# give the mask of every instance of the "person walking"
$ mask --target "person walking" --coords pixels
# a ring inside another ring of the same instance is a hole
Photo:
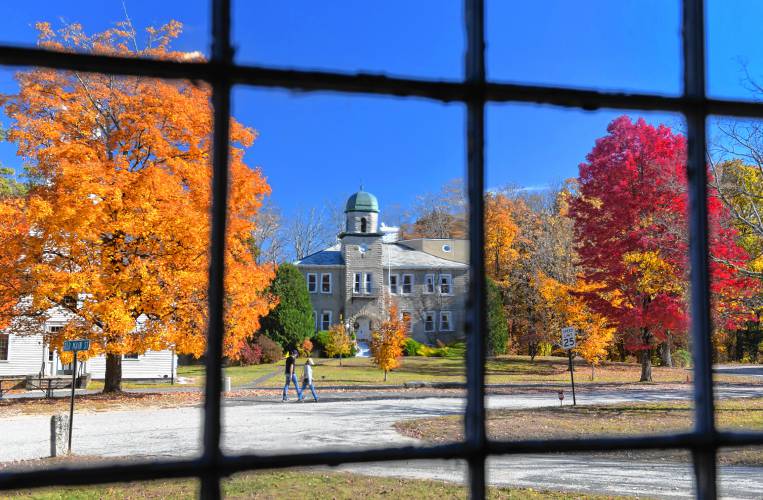
[[[309,387],[314,398],[315,402],[318,402],[318,397],[315,391],[313,381],[313,377],[312,368],[314,365],[313,359],[308,358],[305,363],[303,369],[302,384],[301,391],[302,395],[300,401],[304,401],[304,395],[306,387],[310,386]]]
[[[292,350],[286,360],[285,365],[285,383],[283,391],[282,401],[288,401],[288,395],[287,395],[290,382],[293,382],[294,387],[298,397],[298,400],[302,400],[302,394],[298,384],[296,373],[296,357],[298,357],[298,350]]]

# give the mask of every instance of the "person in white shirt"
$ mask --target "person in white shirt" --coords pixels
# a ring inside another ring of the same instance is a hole
[[[303,369],[301,394],[302,394],[300,401],[304,401],[304,393],[305,389],[308,385],[314,398],[315,402],[318,402],[318,397],[315,391],[313,381],[313,377],[312,368],[314,365],[312,358],[308,358],[305,363]]]

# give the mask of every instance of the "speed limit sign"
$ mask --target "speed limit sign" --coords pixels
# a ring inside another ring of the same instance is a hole
[[[576,345],[576,331],[574,327],[566,327],[561,329],[561,340],[562,348],[566,350],[573,349]]]

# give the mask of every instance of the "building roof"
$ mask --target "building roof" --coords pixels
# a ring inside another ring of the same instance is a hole
[[[436,256],[395,243],[385,243],[383,246],[382,266],[393,268],[408,268],[412,269],[421,268],[444,268],[465,269],[469,268],[467,264],[444,259]]]
[[[361,190],[350,196],[347,201],[345,212],[359,211],[362,212],[379,212],[379,207],[377,198],[372,194]]]
[[[307,256],[302,259],[295,262],[296,265],[303,265],[308,266],[319,265],[344,265],[344,261],[341,252],[341,245],[338,243],[330,247]]]

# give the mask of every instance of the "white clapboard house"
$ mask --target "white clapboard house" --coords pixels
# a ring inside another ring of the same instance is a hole
[[[0,377],[11,377],[31,375],[53,376],[71,374],[71,364],[64,364],[59,360],[58,352],[50,349],[44,333],[53,333],[63,328],[68,319],[66,314],[61,311],[51,310],[43,331],[38,334],[14,334],[12,327],[0,332]],[[122,371],[122,378],[132,380],[146,380],[169,379],[177,375],[177,357],[172,350],[163,350],[123,356]],[[103,379],[105,374],[105,356],[100,355],[78,364],[78,373],[83,374],[89,373],[93,379]]]

